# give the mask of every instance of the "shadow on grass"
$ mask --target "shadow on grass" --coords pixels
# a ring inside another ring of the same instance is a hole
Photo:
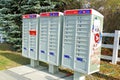
[[[4,53],[0,53],[0,55],[4,57],[17,63],[23,65],[31,63],[30,62],[30,60],[21,56],[21,55],[16,53],[12,53],[8,52],[9,53],[6,52],[2,52]]]
[[[98,73],[94,73],[93,76],[107,80],[120,80],[120,79],[112,77],[112,76],[107,75],[97,72]]]
[[[14,53],[10,52],[2,52],[4,53],[0,53],[0,55],[6,57],[6,58],[15,62],[22,65],[30,64],[30,59],[24,57],[20,54],[16,53],[12,52]],[[43,62],[39,61],[39,64],[42,66],[48,66],[48,64]]]

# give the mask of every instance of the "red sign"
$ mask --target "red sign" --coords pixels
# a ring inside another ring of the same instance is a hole
[[[97,33],[96,35],[95,33],[94,39],[96,43],[98,43],[100,39],[100,35]]]
[[[36,30],[30,30],[29,33],[31,36],[36,36]]]

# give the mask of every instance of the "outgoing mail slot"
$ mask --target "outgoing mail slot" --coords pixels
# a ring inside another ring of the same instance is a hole
[[[36,36],[36,31],[29,31],[30,35],[32,36]]]

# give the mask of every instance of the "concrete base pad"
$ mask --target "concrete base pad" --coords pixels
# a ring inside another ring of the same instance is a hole
[[[43,67],[33,68],[29,66],[19,66],[21,67],[17,67],[2,71],[0,71],[0,79],[3,80],[73,80],[73,76],[71,76],[67,77],[65,73],[59,72],[55,74],[51,74],[48,72],[48,68],[47,67]]]

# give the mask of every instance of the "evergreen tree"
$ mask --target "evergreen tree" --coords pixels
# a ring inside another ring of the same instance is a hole
[[[8,43],[12,44],[14,49],[17,49],[21,47],[20,43],[21,45],[21,29],[20,25],[21,27],[21,22],[20,18],[21,14],[19,8],[19,6],[17,0],[16,1],[12,0],[0,0],[0,9],[1,7],[0,12],[0,20],[1,18],[0,26],[3,27],[3,28],[5,32],[6,38],[7,43]]]
[[[0,27],[3,27],[4,30],[6,35],[6,42],[12,44],[14,49],[17,50],[21,51],[19,50],[21,50],[22,42],[22,17],[23,14],[29,14],[36,13],[38,14],[43,11],[49,11],[53,9],[53,6],[49,1],[45,0],[0,0]]]

